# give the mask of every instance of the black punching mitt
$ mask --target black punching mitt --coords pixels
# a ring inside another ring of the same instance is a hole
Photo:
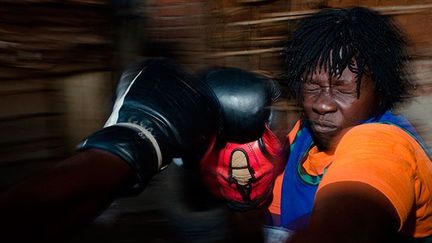
[[[102,149],[118,156],[128,163],[137,173],[139,185],[142,189],[148,180],[167,165],[173,158],[196,149],[205,147],[213,141],[218,130],[218,117],[219,109],[213,93],[204,81],[190,77],[176,65],[164,59],[151,59],[142,62],[124,72],[117,86],[116,100],[111,114],[103,129],[90,136],[79,145],[79,150],[94,148]]]
[[[281,95],[280,89],[276,82],[260,75],[236,68],[221,68],[214,69],[206,73],[204,79],[214,92],[221,108],[221,124],[219,132],[219,139],[233,143],[244,143],[253,141],[259,139],[264,132],[266,122],[268,122],[270,117],[272,103],[276,101]]]

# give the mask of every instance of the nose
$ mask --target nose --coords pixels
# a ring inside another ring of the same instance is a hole
[[[327,89],[322,90],[316,99],[312,106],[313,111],[321,115],[328,113],[332,113],[337,111],[337,105],[333,98],[329,87],[325,88]]]

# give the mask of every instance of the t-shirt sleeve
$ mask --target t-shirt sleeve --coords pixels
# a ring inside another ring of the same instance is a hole
[[[366,124],[355,127],[345,134],[339,143],[334,155],[334,160],[320,184],[319,189],[336,182],[351,181],[361,182],[369,185],[381,192],[387,197],[397,211],[401,223],[399,230],[403,227],[413,206],[415,199],[415,159],[413,149],[409,141],[409,135],[396,126],[381,124]]]

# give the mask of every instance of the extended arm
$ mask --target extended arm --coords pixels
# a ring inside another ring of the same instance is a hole
[[[191,150],[196,151],[206,149],[209,143],[216,134],[218,118],[217,104],[213,99],[212,92],[207,85],[184,72],[176,65],[164,59],[151,59],[140,63],[124,72],[117,87],[117,95],[113,110],[104,128],[91,135],[80,144],[78,154],[58,164],[55,168],[44,174],[33,178],[11,188],[0,195],[0,216],[2,224],[0,238],[4,237],[4,242],[58,242],[65,236],[86,224],[105,208],[120,194],[143,190],[150,179],[169,164],[173,157],[179,157]]]
[[[69,234],[75,231],[93,219],[112,202],[119,193],[133,184],[135,179],[132,169],[118,157],[101,150],[87,150],[65,160],[49,171],[18,184],[4,192],[0,195],[1,234],[2,242],[57,242]]]

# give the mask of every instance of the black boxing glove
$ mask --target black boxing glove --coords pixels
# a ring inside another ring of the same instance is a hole
[[[204,182],[212,194],[224,200],[233,209],[242,211],[256,208],[265,205],[271,198],[272,189],[277,169],[286,160],[287,151],[285,144],[286,133],[279,137],[271,130],[276,127],[278,131],[286,131],[281,123],[286,122],[283,115],[272,109],[272,105],[277,102],[281,94],[278,84],[274,81],[257,74],[234,68],[223,68],[208,72],[205,79],[217,97],[221,110],[221,125],[217,142],[206,154],[200,162],[200,170]]]
[[[219,133],[219,139],[224,141],[236,143],[244,143],[256,140],[261,137],[264,131],[266,122],[268,122],[271,114],[271,106],[273,102],[277,101],[281,94],[278,84],[274,81],[257,74],[236,68],[221,68],[209,71],[204,77],[204,79],[216,95],[221,111],[221,123]]]
[[[90,136],[79,145],[78,149],[83,150],[93,148],[101,149],[117,155],[129,164],[137,174],[139,189],[143,189],[149,179],[155,174],[164,168],[175,157],[179,157],[189,151],[207,147],[214,139],[218,129],[218,106],[213,93],[205,83],[188,75],[177,66],[164,59],[151,59],[140,63],[124,72],[117,86],[116,99],[112,112],[103,129]]]

